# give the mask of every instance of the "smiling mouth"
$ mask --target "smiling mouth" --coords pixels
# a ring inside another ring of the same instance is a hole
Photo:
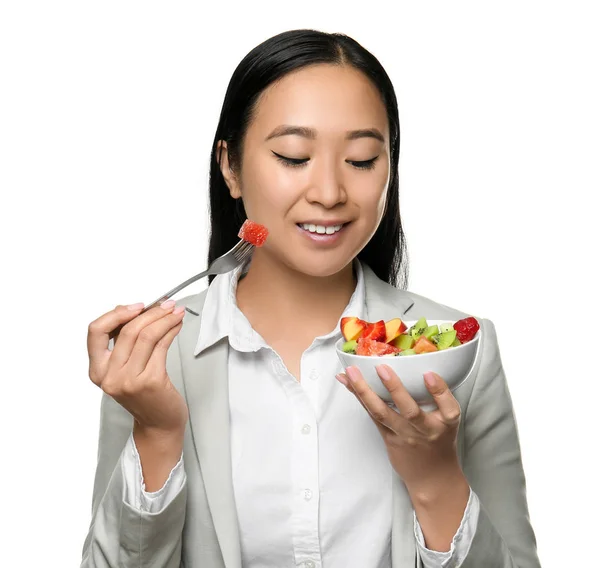
[[[297,226],[312,234],[330,235],[338,232],[345,226],[350,223],[343,223],[336,225],[328,225],[330,226],[312,224],[310,223],[297,223]]]

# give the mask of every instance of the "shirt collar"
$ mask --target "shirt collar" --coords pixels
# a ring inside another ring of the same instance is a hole
[[[238,308],[236,299],[237,285],[241,276],[247,273],[252,258],[228,273],[217,275],[209,286],[201,314],[200,331],[194,354],[198,354],[223,338],[227,336],[231,347],[239,351],[258,351],[261,347],[268,347],[263,338],[254,330],[242,311]],[[362,319],[365,312],[365,287],[363,267],[356,257],[353,262],[357,278],[357,283],[354,291],[341,317],[355,316]],[[336,336],[341,336],[339,321],[336,327],[321,339],[326,339]]]

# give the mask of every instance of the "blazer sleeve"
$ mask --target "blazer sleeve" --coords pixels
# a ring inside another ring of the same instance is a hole
[[[495,326],[492,321],[482,318],[482,355],[481,364],[465,414],[464,423],[464,442],[463,469],[472,489],[480,500],[480,509],[476,530],[468,553],[460,567],[468,568],[540,568],[535,535],[530,521],[526,496],[526,482],[522,463],[516,419],[501,359]]]
[[[185,481],[173,499],[160,511],[150,513],[130,505],[125,498],[126,476],[123,465],[126,443],[133,429],[133,416],[109,396],[102,393],[98,455],[92,499],[92,520],[83,547],[81,568],[136,568],[140,566],[162,568],[181,568],[182,535],[185,518],[187,495],[187,481]]]

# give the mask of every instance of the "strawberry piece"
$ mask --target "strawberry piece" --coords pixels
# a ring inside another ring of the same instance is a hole
[[[385,342],[386,336],[386,328],[384,319],[373,323],[369,323],[359,336],[360,338],[369,339],[377,341]]]
[[[463,343],[467,342],[473,339],[477,332],[481,328],[476,318],[472,317],[467,317],[456,322],[453,327],[457,333],[457,338]]]
[[[266,240],[268,233],[267,228],[260,224],[249,220],[246,220],[241,227],[238,234],[238,237],[248,242],[257,247],[262,246]]]
[[[360,337],[357,342],[356,353],[357,355],[368,356],[380,356],[400,352],[400,350],[392,345],[379,341],[367,338]]]

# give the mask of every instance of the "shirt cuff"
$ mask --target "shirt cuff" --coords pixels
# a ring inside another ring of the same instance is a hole
[[[450,551],[444,552],[434,551],[426,548],[423,534],[415,512],[413,513],[414,519],[414,532],[417,545],[424,568],[453,568],[461,565],[468,553],[476,530],[478,520],[480,504],[477,496],[471,489],[468,502],[460,525],[451,543]]]
[[[124,500],[131,506],[142,511],[152,513],[158,513],[168,506],[180,491],[186,480],[186,474],[183,465],[183,452],[178,462],[171,471],[164,485],[157,492],[146,492],[144,483],[140,458],[133,437],[132,432],[127,441],[123,455],[124,493]]]

